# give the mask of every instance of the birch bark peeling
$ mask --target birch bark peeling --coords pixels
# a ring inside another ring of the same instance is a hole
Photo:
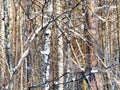
[[[97,25],[95,21],[95,16],[94,18],[95,9],[94,11],[95,5],[94,0],[87,0],[88,6],[86,13],[86,21],[88,29],[87,32],[88,36],[87,34],[88,46],[88,54],[87,59],[88,67],[88,71],[90,74],[92,69],[96,69],[98,64],[97,59],[95,56],[95,54],[97,51],[97,43],[98,37],[96,31],[97,33],[96,28],[97,30]],[[98,74],[92,74],[94,75],[90,75],[90,81],[92,89],[97,90],[102,90],[101,85],[101,81],[100,83],[101,79],[100,81],[99,76]]]

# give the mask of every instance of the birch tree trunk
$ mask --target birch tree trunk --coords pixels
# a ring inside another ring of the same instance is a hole
[[[70,66],[71,62],[70,64],[71,54],[71,50],[70,46],[71,34],[70,29],[72,29],[72,25],[71,16],[71,12],[69,12],[68,15],[69,19],[68,23],[69,23],[67,34],[68,35],[67,42],[67,54],[66,67],[66,73],[67,73],[65,78],[65,82],[69,82],[70,80]],[[65,86],[65,90],[69,90],[70,88],[70,83],[67,83]],[[72,5],[72,0],[69,0],[68,2],[68,6],[70,10]],[[74,87],[74,84],[72,84],[73,86]],[[74,76],[73,75],[73,77],[74,77]],[[73,81],[73,83],[74,83],[74,82]],[[74,89],[75,88],[73,88],[73,89]]]
[[[43,55],[43,81],[44,85],[43,90],[49,90],[50,85],[49,87],[50,72],[50,51],[51,37],[51,32],[52,24],[49,24],[47,28],[46,29],[44,36],[44,51],[41,51],[41,52]],[[46,7],[47,5],[47,17],[48,17],[47,19],[48,23],[51,19],[51,17],[53,10],[52,2],[47,0],[45,0],[47,3]]]

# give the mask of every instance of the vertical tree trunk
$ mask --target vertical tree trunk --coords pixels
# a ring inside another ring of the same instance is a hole
[[[61,83],[63,83],[64,79],[65,78],[61,77],[62,76],[64,72],[63,65],[63,39],[61,31],[60,32],[59,28],[57,28],[57,35],[61,37],[58,38],[58,77],[60,77],[62,78],[59,78],[58,82]],[[56,15],[59,15],[62,11],[62,5],[61,7],[62,4],[60,0],[56,0]],[[61,26],[61,18],[59,18],[57,24],[60,28]],[[63,90],[63,84],[61,84],[58,86],[58,90]]]
[[[87,0],[88,6],[86,13],[86,21],[88,30],[87,31],[88,37],[87,35],[88,47],[88,52],[87,61],[88,65],[87,67],[87,71],[90,75],[89,74],[89,79],[91,84],[91,88],[95,90],[102,90],[101,83],[99,77],[99,75],[95,73],[92,74],[91,71],[95,69],[96,71],[98,64],[98,62],[96,57],[95,54],[96,53],[98,52],[97,49],[98,46],[96,45],[98,44],[97,41],[98,40],[97,31],[96,32],[97,28],[97,24],[96,24],[94,15],[95,11],[95,5],[94,0]]]
[[[8,4],[8,8],[9,12],[8,10],[9,16],[9,28],[10,32],[9,30],[10,34],[10,38],[11,36],[10,40],[11,46],[10,45],[11,49],[11,55],[12,53],[13,55],[13,51],[12,38],[12,34],[13,32],[12,33],[13,29],[14,22],[13,24],[14,18],[14,13],[13,15],[14,11],[13,6],[13,2],[8,1],[10,2]],[[12,61],[11,62],[13,67],[13,61],[14,63],[13,59],[14,61],[14,56],[12,55]],[[11,84],[10,87],[11,90],[13,89],[13,84]],[[12,77],[12,73],[10,73],[10,77]]]
[[[3,0],[4,12],[4,23],[5,29],[4,27],[5,31],[6,43],[6,53],[9,67],[12,72],[13,65],[12,67],[12,57],[11,44],[11,33],[9,27],[9,21],[8,8],[8,2],[9,4],[8,0]]]
[[[68,13],[69,21],[68,22],[69,24],[67,32],[68,37],[67,40],[67,54],[66,67],[66,73],[67,73],[65,78],[65,82],[69,82],[70,80],[70,66],[71,62],[70,64],[71,54],[71,50],[70,46],[71,34],[70,29],[72,29],[72,23],[71,19],[72,15],[71,17],[71,12]],[[70,88],[70,83],[68,83],[66,84],[64,89],[67,90],[71,89]],[[68,2],[68,6],[70,10],[72,5],[72,0],[69,0]],[[74,87],[74,83],[73,81],[72,86]],[[73,75],[73,77],[74,77],[74,76]],[[73,88],[73,89],[74,89],[74,88]]]
[[[3,83],[5,78],[5,75],[6,71],[5,73],[6,69],[6,62],[7,62],[6,58],[6,54],[4,53],[6,53],[6,49],[4,48],[6,48],[5,43],[5,31],[4,27],[5,29],[4,25],[4,21],[2,19],[0,22],[1,27],[0,28],[0,73],[1,83]],[[3,14],[4,9],[2,7],[1,10],[1,17],[4,17],[4,12]],[[1,87],[3,88],[0,88],[0,89],[4,88],[3,85]]]
[[[26,69],[25,75],[26,79],[25,77],[25,84],[26,84],[25,88],[28,88],[30,83],[31,70],[29,69],[31,69],[30,65],[31,67],[31,62],[32,60],[31,55],[31,51],[30,49],[29,53],[26,58],[25,63],[25,71]],[[33,13],[32,8],[32,1],[28,0],[27,1],[27,8],[26,13],[27,19],[31,19],[30,18],[32,11]],[[29,32],[33,31],[31,30],[32,28],[31,23],[34,23],[32,22],[34,21],[30,20],[29,21],[27,24],[28,34],[31,34]],[[26,47],[28,48],[29,47],[29,43]]]
[[[20,19],[21,17],[20,21],[20,43],[21,49],[20,54],[22,57],[23,53],[23,31],[22,33],[23,28],[22,25],[23,27],[22,23],[23,25],[23,20],[25,20],[21,18],[25,18],[21,16],[25,16],[23,15],[22,14],[22,8],[20,6]],[[21,69],[21,75],[20,80],[21,78],[20,89],[23,90],[24,89],[23,82],[23,75],[24,77],[23,73],[24,74],[23,70],[24,68],[24,64],[22,62]]]
[[[116,60],[119,65],[120,62],[120,32],[118,29],[117,31],[117,37],[116,41],[117,45],[115,46],[117,47],[116,50],[117,48],[116,53],[117,55]],[[116,22],[118,19],[118,23],[116,25],[117,28],[119,29],[120,27],[120,17],[119,12],[120,14],[120,8],[118,7],[120,4],[120,2],[117,0],[115,2],[117,9],[116,7],[116,12],[117,16],[116,14],[117,18],[116,16]],[[119,70],[119,66],[117,67],[117,71],[118,69],[117,74]]]
[[[118,29],[120,28],[120,14],[119,16],[120,12],[120,7],[119,9],[120,5],[119,7],[120,3],[119,0],[115,0],[116,8],[117,6],[116,10],[117,16],[116,14],[117,18],[116,16],[117,24],[116,25],[117,29]],[[117,48],[118,48],[117,53],[117,59],[116,57],[117,61],[118,65],[120,62],[120,48],[119,50],[120,46],[120,31],[118,30],[117,31],[117,45],[118,43]]]
[[[13,4],[14,3],[14,11],[15,11],[13,15],[14,15],[14,21],[15,21],[13,25],[15,26],[13,31],[12,34],[13,34],[12,41],[16,43],[13,44],[13,48],[16,48],[12,50],[14,51],[12,52],[16,52],[13,54],[14,60],[14,65],[16,65],[18,61],[18,20],[17,15],[18,11],[17,7],[18,9],[18,3],[15,3],[16,2],[18,1],[14,0]],[[16,82],[17,74],[14,78],[14,84],[13,82],[14,86],[14,89],[17,89],[17,80]]]
[[[50,85],[49,87],[50,72],[50,51],[51,37],[51,32],[52,24],[49,24],[47,28],[46,29],[44,36],[44,51],[40,52],[43,54],[43,81],[44,85],[43,90],[49,90]],[[52,2],[47,0],[46,2],[48,3],[46,3],[47,9],[47,17],[48,15],[47,21],[49,22],[51,19],[51,17],[53,10]]]

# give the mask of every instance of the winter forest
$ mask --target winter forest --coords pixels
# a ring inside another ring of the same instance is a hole
[[[120,0],[0,0],[0,90],[120,90]]]

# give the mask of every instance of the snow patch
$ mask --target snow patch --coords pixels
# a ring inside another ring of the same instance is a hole
[[[41,54],[45,54],[49,55],[50,51],[51,50],[44,50],[46,51],[41,51]]]
[[[97,73],[99,71],[97,70],[91,70],[91,73]]]

